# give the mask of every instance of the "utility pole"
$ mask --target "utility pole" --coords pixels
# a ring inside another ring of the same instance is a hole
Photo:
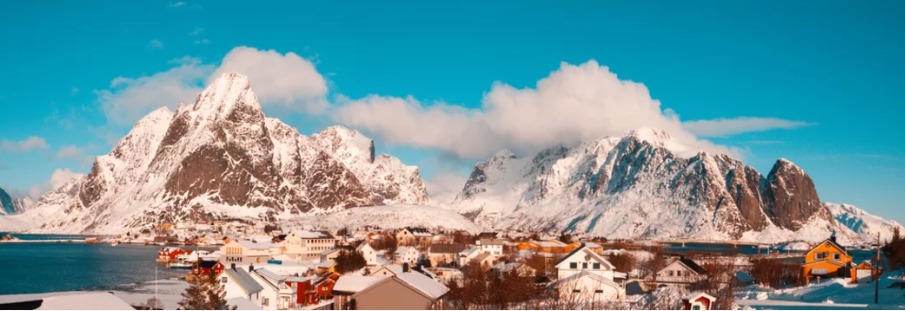
[[[877,251],[876,256],[877,254],[876,261],[875,270],[878,270],[880,267],[880,232],[878,232],[877,235]],[[875,284],[875,304],[878,304],[879,290],[879,286],[880,276],[881,275],[877,274],[874,280]],[[872,271],[871,271],[873,275],[876,272]]]

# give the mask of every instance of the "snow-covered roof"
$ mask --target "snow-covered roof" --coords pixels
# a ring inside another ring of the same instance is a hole
[[[257,250],[268,250],[273,247],[278,246],[273,243],[269,241],[263,241],[265,242],[260,241],[244,240],[236,240],[235,242],[239,244],[243,247],[248,249]]]
[[[349,293],[355,293],[368,288],[388,278],[388,276],[366,276],[348,275],[346,276],[341,276],[337,281],[333,288],[333,291]]]
[[[395,275],[396,277],[434,299],[441,297],[449,291],[447,287],[433,279],[424,275],[424,274],[417,272],[406,272]]]
[[[693,292],[684,297],[683,299],[689,301],[693,301],[701,297],[705,297],[707,299],[711,301],[715,300],[715,297],[703,292]]]
[[[333,235],[326,231],[312,231],[303,230],[299,231],[294,231],[289,234],[305,239],[334,239]]]
[[[232,279],[245,291],[249,294],[260,292],[264,288],[258,282],[254,280],[248,272],[244,269],[240,269],[225,269],[224,272]]]
[[[554,240],[545,240],[543,241],[535,241],[534,243],[542,247],[564,247],[568,245],[560,241]]]

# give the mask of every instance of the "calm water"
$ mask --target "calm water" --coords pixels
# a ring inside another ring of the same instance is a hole
[[[0,295],[5,294],[33,293],[95,289],[111,289],[119,285],[155,280],[155,268],[157,268],[157,280],[184,276],[187,270],[172,270],[156,264],[155,260],[160,246],[152,246],[120,244],[115,247],[107,244],[61,243],[0,243]],[[81,238],[76,236],[26,235],[14,235],[24,240]]]

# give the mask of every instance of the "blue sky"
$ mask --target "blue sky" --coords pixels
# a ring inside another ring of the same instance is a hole
[[[203,71],[215,69],[231,51],[240,46],[286,54],[291,52],[314,65],[330,89],[322,96],[334,107],[350,102],[374,103],[370,95],[401,99],[407,105],[454,115],[456,106],[478,115],[488,108],[488,94],[535,87],[538,81],[573,67],[589,69],[591,59],[623,79],[643,84],[663,110],[683,121],[760,118],[733,131],[723,122],[707,135],[695,131],[696,137],[736,151],[744,160],[765,174],[779,157],[790,159],[811,174],[824,201],[853,203],[873,213],[904,223],[905,148],[901,118],[905,109],[902,97],[905,84],[905,3],[898,1],[730,1],[508,2],[407,2],[249,3],[234,1],[8,2],[0,12],[0,150],[0,186],[24,193],[51,187],[51,175],[60,168],[83,174],[91,169],[91,156],[104,154],[129,130],[130,115],[114,121],[114,113],[104,106],[103,94],[119,94],[123,86],[111,86],[115,78],[141,79],[182,66]],[[464,175],[479,156],[447,146],[427,146],[414,141],[382,138],[394,135],[386,124],[358,123],[326,113],[269,105],[264,110],[309,134],[338,122],[359,128],[378,139],[377,147],[421,168],[429,180],[443,174]]]

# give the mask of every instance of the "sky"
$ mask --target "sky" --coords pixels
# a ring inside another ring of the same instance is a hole
[[[616,135],[644,126],[666,130],[678,143],[677,152],[690,155],[700,151],[731,154],[766,174],[778,158],[787,158],[809,172],[823,201],[854,204],[875,214],[905,223],[905,145],[903,124],[905,81],[905,3],[898,1],[554,1],[454,1],[284,3],[225,1],[8,1],[0,14],[0,187],[21,195],[38,196],[77,174],[89,173],[94,156],[106,154],[140,117],[159,107],[190,103],[206,83],[221,72],[236,71],[247,74],[267,113],[291,125],[307,136],[335,123],[358,129],[375,139],[377,148],[421,169],[432,194],[459,190],[473,165],[505,147],[522,155],[553,145]]]

